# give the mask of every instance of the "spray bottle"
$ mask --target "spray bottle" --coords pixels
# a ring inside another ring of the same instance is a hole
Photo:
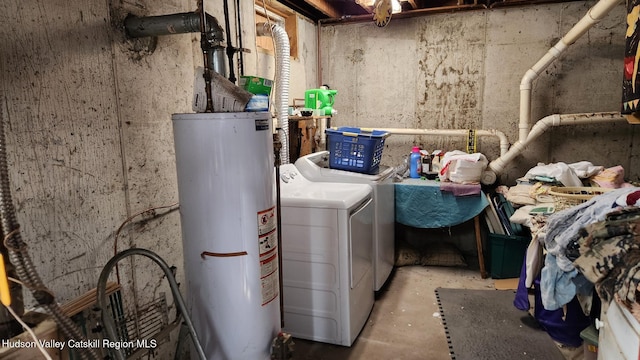
[[[421,160],[420,149],[418,146],[414,146],[411,153],[410,158],[410,178],[420,178],[421,168]]]

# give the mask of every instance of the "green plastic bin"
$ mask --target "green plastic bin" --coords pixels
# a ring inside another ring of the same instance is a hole
[[[488,237],[490,249],[489,256],[491,277],[495,279],[514,278],[519,278],[527,248],[531,240],[530,236],[506,235],[489,233]]]

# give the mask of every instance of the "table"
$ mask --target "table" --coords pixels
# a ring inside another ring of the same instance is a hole
[[[482,240],[480,226],[480,216],[489,203],[485,195],[482,191],[478,195],[460,196],[455,196],[450,192],[440,191],[440,182],[432,180],[416,179],[404,179],[403,181],[395,184],[395,216],[396,222],[409,226],[420,228],[438,228],[454,226],[473,219],[474,221],[475,236],[481,275],[483,279],[488,277],[484,264]]]
[[[317,151],[315,137],[317,129],[316,120],[311,117],[289,117],[289,156],[292,162],[301,157]]]
[[[323,140],[322,139],[319,144],[316,138],[316,134],[321,132],[324,136],[324,128],[328,127],[332,115],[320,116],[294,116],[288,116],[289,126],[289,156],[292,163],[298,158],[320,150],[324,145]],[[326,120],[327,124],[322,126],[318,120]],[[294,101],[299,100],[305,101],[303,99],[294,99]]]

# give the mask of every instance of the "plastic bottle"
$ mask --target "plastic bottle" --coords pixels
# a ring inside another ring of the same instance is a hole
[[[431,170],[431,157],[429,153],[422,150],[421,153],[421,174],[426,176]]]
[[[420,150],[418,146],[414,146],[411,153],[410,158],[410,178],[420,178],[421,168],[421,159]]]

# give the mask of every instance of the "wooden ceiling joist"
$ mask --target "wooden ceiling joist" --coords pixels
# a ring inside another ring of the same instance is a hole
[[[331,18],[339,18],[343,15],[341,10],[335,8],[332,4],[326,1],[322,0],[306,0],[306,2],[322,13]]]
[[[414,10],[419,8],[418,4],[417,4],[416,0],[407,0],[407,1],[410,5],[413,10],[414,8]]]

